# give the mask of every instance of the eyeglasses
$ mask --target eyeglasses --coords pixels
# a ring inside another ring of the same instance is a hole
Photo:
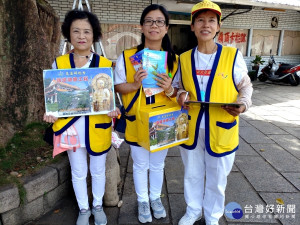
[[[158,27],[163,27],[165,24],[165,20],[147,20],[149,19],[143,21],[145,22],[143,24],[147,26],[151,26],[155,23]]]

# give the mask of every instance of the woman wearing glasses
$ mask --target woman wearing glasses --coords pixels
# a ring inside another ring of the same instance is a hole
[[[136,72],[128,57],[133,55],[137,52],[145,48],[152,50],[163,50],[168,52],[167,65],[167,73],[170,73],[170,77],[166,74],[158,74],[159,80],[158,84],[165,91],[147,98],[142,91],[141,102],[141,106],[168,101],[168,96],[172,96],[174,91],[171,85],[172,79],[177,70],[178,64],[178,58],[172,49],[170,41],[167,33],[169,22],[168,14],[165,8],[159,5],[154,4],[145,8],[141,16],[140,21],[142,36],[142,43],[136,48],[125,50],[119,57],[116,63],[115,74],[115,90],[122,94],[122,98],[125,110],[131,102],[134,102],[133,106],[128,113],[126,120],[125,140],[130,145],[133,162],[133,174],[135,189],[137,194],[138,206],[138,218],[141,223],[152,222],[152,217],[150,211],[150,205],[153,212],[153,216],[157,219],[166,217],[166,212],[161,202],[160,196],[163,182],[164,168],[164,161],[168,150],[164,150],[152,153],[137,144],[137,125],[135,116],[137,103],[131,100],[138,95],[143,79],[147,77],[147,72],[141,68]],[[149,185],[150,195],[148,195],[148,169],[149,171]]]

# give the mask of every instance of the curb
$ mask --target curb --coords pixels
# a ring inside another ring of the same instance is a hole
[[[62,160],[57,163],[48,165],[42,168],[33,174],[23,178],[21,181],[23,185],[22,187],[25,191],[26,195],[23,200],[22,204],[17,186],[11,184],[1,187],[0,188],[0,217],[1,215],[0,225],[19,225],[35,219],[52,210],[56,203],[61,199],[68,195],[69,191],[72,190],[70,167],[67,155]]]

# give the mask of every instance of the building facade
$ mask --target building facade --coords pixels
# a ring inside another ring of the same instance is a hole
[[[299,7],[290,5],[279,8],[277,4],[273,4],[276,8],[269,3],[264,6],[262,2],[252,5],[240,5],[232,4],[227,0],[227,4],[217,2],[221,7],[223,15],[222,28],[215,41],[224,45],[237,47],[243,54],[248,67],[251,68],[251,62],[256,55],[261,55],[266,64],[271,53],[275,57],[275,61],[296,64],[300,64],[300,18]],[[95,0],[88,1],[91,11],[95,13],[100,20],[103,33],[102,44],[107,57],[112,60],[116,60],[118,56],[123,50],[139,44],[141,35],[139,23],[140,16],[144,8],[150,4],[164,4],[170,14],[171,22],[170,20],[169,34],[173,46],[177,53],[183,52],[195,46],[196,44],[193,34],[190,30],[190,8],[198,1],[190,0],[183,1],[169,0]],[[62,22],[66,12],[73,8],[73,3],[79,1],[67,0],[56,1],[52,0],[47,0],[57,12]],[[82,1],[84,5],[87,1]],[[252,1],[243,1],[246,2],[254,2]]]

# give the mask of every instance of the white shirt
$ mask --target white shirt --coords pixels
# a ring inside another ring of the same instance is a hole
[[[114,72],[114,84],[116,85],[124,83],[127,83],[126,75],[125,71],[124,58],[122,53],[118,58],[116,62],[116,64]]]
[[[194,54],[195,65],[197,73],[202,74],[205,72],[210,72],[213,66],[214,61],[216,54],[216,52],[212,54],[204,54],[200,52],[197,50]],[[234,71],[233,78],[236,85],[238,85],[245,76],[249,77],[248,76],[248,72],[246,64],[240,51],[238,51],[238,52],[234,66]],[[198,82],[201,92],[205,91],[206,89],[209,78],[209,76],[201,75],[197,75]],[[182,89],[181,74],[180,64],[179,67],[175,76],[172,83],[172,86],[178,88]],[[205,128],[205,116],[204,114],[202,120],[201,118],[200,128]]]

